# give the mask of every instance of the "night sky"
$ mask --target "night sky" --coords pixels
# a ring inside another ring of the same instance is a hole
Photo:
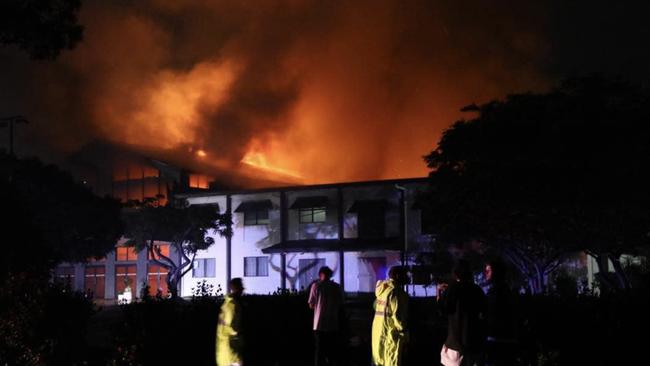
[[[207,155],[195,157],[217,166],[239,168],[241,161],[274,167],[298,176],[306,183],[421,176],[427,173],[421,156],[434,148],[442,130],[461,117],[460,106],[504,97],[507,93],[546,90],[564,78],[598,72],[644,82],[650,77],[650,3],[638,1],[375,1],[220,1],[207,0],[85,1],[79,19],[85,28],[84,41],[54,61],[35,61],[12,47],[0,47],[0,116],[23,114],[32,122],[17,132],[17,153],[55,161],[95,140],[137,145],[153,151],[202,149]],[[0,129],[0,142],[4,148],[8,130]]]

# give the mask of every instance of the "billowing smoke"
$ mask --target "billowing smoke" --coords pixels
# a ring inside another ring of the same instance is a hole
[[[421,176],[427,173],[421,157],[433,148],[443,128],[462,116],[458,108],[473,102],[484,102],[511,92],[543,89],[555,82],[555,44],[548,34],[556,8],[513,1],[496,4],[491,1],[392,1],[370,0],[340,1],[142,0],[85,1],[80,20],[86,28],[84,42],[52,63],[35,63],[12,51],[3,51],[8,88],[0,92],[0,111],[28,114],[34,122],[23,137],[27,144],[39,144],[56,151],[72,151],[91,140],[101,139],[161,150],[185,148],[205,150],[204,160],[237,170],[242,162],[272,169],[277,173],[298,176],[306,183]]]

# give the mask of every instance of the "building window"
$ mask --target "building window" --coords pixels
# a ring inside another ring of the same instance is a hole
[[[156,296],[159,292],[163,297],[167,295],[168,291],[167,280],[168,270],[161,266],[152,264],[148,266],[148,274],[147,283],[149,287],[149,292],[148,292],[150,296]]]
[[[87,295],[91,298],[100,299],[104,299],[105,295],[105,266],[88,266],[85,268],[84,281],[84,289]]]
[[[193,265],[192,276],[195,278],[211,278],[215,277],[215,258],[201,258],[199,259],[195,259]]]
[[[318,280],[318,273],[320,268],[325,265],[325,259],[315,258],[310,259],[299,259],[299,285],[301,289],[309,290],[310,286],[314,281]]]
[[[138,253],[137,252],[134,247],[117,247],[116,250],[116,260],[119,261],[136,261]]]
[[[326,207],[316,207],[314,208],[303,208],[299,209],[300,223],[318,223],[325,222],[326,218]]]
[[[363,210],[358,213],[357,217],[358,237],[363,238],[377,238],[385,236],[385,215],[384,210],[370,211],[372,210]]]
[[[154,246],[159,248],[162,255],[165,257],[169,258],[170,256],[170,245],[168,244],[162,244],[158,245],[154,245]],[[160,256],[158,254],[154,247],[153,257],[151,253],[147,249],[147,254],[148,260],[154,260],[152,259],[160,260]]]
[[[268,276],[268,256],[261,256],[259,257],[244,257],[244,277],[261,277]]]
[[[247,226],[260,225],[264,225],[269,224],[269,210],[257,210],[253,211],[244,211],[244,225]]]
[[[75,283],[75,271],[74,267],[70,266],[60,267],[56,268],[55,273],[55,280],[58,282],[71,289],[74,289]]]
[[[209,182],[210,178],[207,176],[200,174],[190,174],[189,177],[189,187],[191,188],[208,189],[209,187]]]
[[[116,273],[116,279],[115,283],[116,289],[116,294],[123,294],[128,287],[131,291],[131,293],[135,294],[136,274],[136,265],[119,265],[115,267]]]

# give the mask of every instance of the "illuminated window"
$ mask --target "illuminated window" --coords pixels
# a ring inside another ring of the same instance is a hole
[[[75,271],[74,267],[70,266],[60,267],[56,268],[55,273],[55,280],[60,283],[63,284],[71,289],[74,289],[75,279]]]
[[[326,207],[318,207],[316,208],[303,208],[299,209],[300,223],[314,223],[325,222],[326,218]]]
[[[195,259],[193,265],[192,276],[195,278],[211,278],[215,277],[215,258],[201,258],[199,259]]]
[[[268,256],[261,256],[259,257],[244,257],[244,277],[259,277],[268,276]]]
[[[161,266],[157,265],[148,265],[148,278],[147,283],[149,287],[149,296],[156,296],[159,292],[163,297],[167,295],[168,291],[167,279],[168,271],[167,269]]]
[[[116,250],[116,260],[119,261],[136,261],[137,259],[137,251],[132,247],[117,247]]]
[[[159,244],[161,245],[156,245],[154,246],[159,248],[162,255],[169,258],[170,254],[170,245],[168,244]],[[149,260],[156,259],[160,259],[158,255],[156,250],[154,248],[154,253],[152,258],[151,252],[147,251],[148,253],[148,258]]]
[[[190,174],[189,177],[189,187],[192,188],[208,189],[209,187],[209,179],[207,176],[200,174]]]
[[[105,296],[105,266],[88,266],[85,268],[84,281],[84,289],[87,294],[92,298],[99,299],[103,299]]]
[[[115,282],[116,290],[116,294],[124,294],[126,287],[130,288],[135,297],[136,271],[136,265],[119,265],[115,267],[116,273],[116,278]]]
[[[264,225],[269,224],[269,214],[268,210],[257,210],[253,211],[248,211],[244,212],[244,225],[247,226],[260,225]]]

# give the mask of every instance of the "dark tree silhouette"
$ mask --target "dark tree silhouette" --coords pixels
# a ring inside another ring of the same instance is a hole
[[[2,243],[2,274],[23,272],[38,273],[45,273],[58,263],[65,261],[72,262],[84,261],[91,257],[100,257],[111,251],[122,233],[119,202],[109,198],[99,198],[83,185],[74,181],[72,176],[54,166],[46,165],[35,159],[20,159],[0,152],[0,192],[2,203],[2,215],[5,227]]]
[[[176,298],[178,294],[178,285],[183,276],[192,269],[195,256],[198,251],[207,249],[215,242],[211,234],[218,234],[222,236],[232,236],[232,222],[229,214],[220,214],[214,205],[195,205],[187,206],[186,202],[175,206],[169,204],[165,206],[158,206],[156,199],[145,199],[145,201],[134,205],[130,208],[125,209],[124,215],[126,227],[125,236],[129,239],[128,244],[133,246],[138,250],[147,250],[150,262],[160,265],[168,271],[167,278],[167,284],[172,298]],[[162,241],[169,242],[181,258],[178,262],[163,254],[156,242]]]
[[[24,50],[34,59],[52,59],[58,56],[61,50],[74,48],[83,37],[83,27],[78,24],[77,15],[81,7],[81,0],[2,0],[0,4],[0,44],[15,45]]]
[[[611,288],[628,288],[629,284],[620,262],[621,254],[634,254],[639,247],[648,245],[650,229],[650,195],[647,168],[650,164],[650,100],[646,89],[622,81],[592,76],[568,80],[549,93],[511,95],[504,101],[496,101],[466,109],[477,114],[474,119],[458,121],[444,133],[437,149],[424,158],[432,170],[430,174],[431,188],[426,201],[441,239],[449,241],[478,240],[498,250],[528,278],[532,292],[544,291],[549,274],[569,250],[585,250],[595,256],[601,266],[601,284]],[[606,262],[611,259],[616,270],[615,278],[608,278]]]

